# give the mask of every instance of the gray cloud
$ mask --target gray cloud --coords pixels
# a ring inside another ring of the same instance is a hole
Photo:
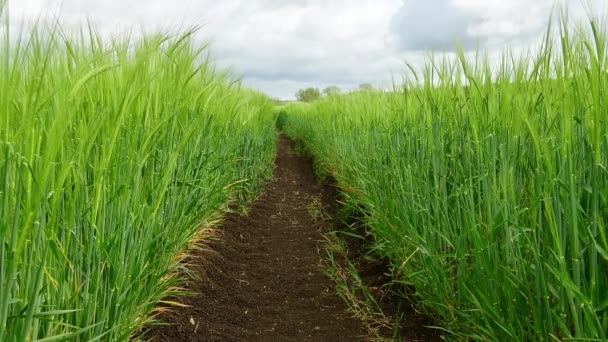
[[[425,51],[429,50],[440,51],[452,51],[459,43],[466,49],[474,48],[478,44],[479,38],[472,35],[469,31],[471,27],[478,24],[482,19],[460,9],[448,0],[430,0],[426,1],[410,0],[404,0],[403,5],[392,18],[391,23],[392,32],[396,35],[401,49],[411,51]]]

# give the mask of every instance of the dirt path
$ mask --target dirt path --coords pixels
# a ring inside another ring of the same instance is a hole
[[[229,215],[220,230],[223,234],[219,239],[210,243],[209,248],[212,252],[202,252],[202,261],[196,272],[200,273],[201,281],[191,282],[189,290],[201,294],[185,298],[181,301],[191,307],[176,310],[162,318],[173,325],[153,329],[148,336],[155,341],[353,341],[364,340],[365,334],[358,320],[351,318],[346,311],[346,307],[336,294],[331,280],[322,274],[320,246],[322,223],[314,220],[309,209],[312,202],[320,197],[322,187],[315,182],[311,160],[290,153],[290,141],[281,136],[274,178],[267,187],[265,192],[253,205],[248,216]]]

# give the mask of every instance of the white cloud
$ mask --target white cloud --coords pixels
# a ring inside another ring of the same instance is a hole
[[[368,82],[378,85],[389,85],[393,76],[404,71],[404,60],[420,65],[426,50],[451,51],[459,39],[469,50],[478,44],[494,53],[508,45],[519,49],[535,43],[542,34],[552,8],[559,0],[282,0],[107,0],[101,1],[79,0],[9,0],[12,21],[33,20],[39,16],[48,19],[58,15],[63,24],[70,26],[85,22],[89,17],[101,33],[106,35],[130,29],[159,30],[176,30],[202,24],[199,39],[212,42],[212,52],[220,66],[229,67],[236,73],[243,76],[245,85],[259,88],[275,97],[290,98],[300,87],[336,85],[346,89],[355,88],[358,84]],[[561,0],[572,7],[572,16],[579,19],[586,16],[579,0]],[[605,13],[604,0],[590,0],[600,13]]]

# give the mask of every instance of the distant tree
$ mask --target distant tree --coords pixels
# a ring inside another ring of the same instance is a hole
[[[321,93],[318,88],[314,88],[310,87],[312,88],[301,89],[296,93],[296,97],[299,101],[306,102],[312,102],[320,98],[321,98]]]
[[[329,97],[330,96],[336,95],[340,93],[341,91],[341,89],[339,87],[335,86],[330,86],[326,88],[323,91],[324,94]]]
[[[369,92],[374,90],[374,88],[372,84],[368,83],[363,83],[359,85],[359,91],[365,92]]]

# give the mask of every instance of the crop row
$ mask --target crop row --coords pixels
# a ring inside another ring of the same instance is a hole
[[[558,37],[549,29],[542,48],[517,58],[507,51],[497,64],[480,54],[472,57],[461,51],[455,59],[429,57],[425,69],[412,68],[405,86],[393,92],[366,92],[332,96],[312,104],[297,104],[284,107],[281,123],[288,136],[304,141],[325,171],[335,175],[349,202],[361,208],[374,241],[373,248],[389,259],[395,282],[414,286],[421,310],[438,318],[442,328],[454,337],[498,341],[527,340],[602,340],[608,338],[608,147],[606,34],[593,19],[588,27],[575,32],[562,22]]]
[[[179,292],[180,278],[179,268],[185,252],[200,236],[201,229],[212,226],[221,210],[234,201],[242,203],[256,195],[264,179],[269,178],[276,147],[272,104],[266,96],[242,89],[234,78],[217,70],[207,56],[207,49],[195,43],[194,30],[178,36],[148,35],[138,39],[128,38],[103,39],[90,28],[75,34],[65,33],[59,26],[40,25],[30,31],[14,32],[8,24],[1,29],[0,56],[0,341],[106,340],[127,340],[150,320],[159,301]]]

